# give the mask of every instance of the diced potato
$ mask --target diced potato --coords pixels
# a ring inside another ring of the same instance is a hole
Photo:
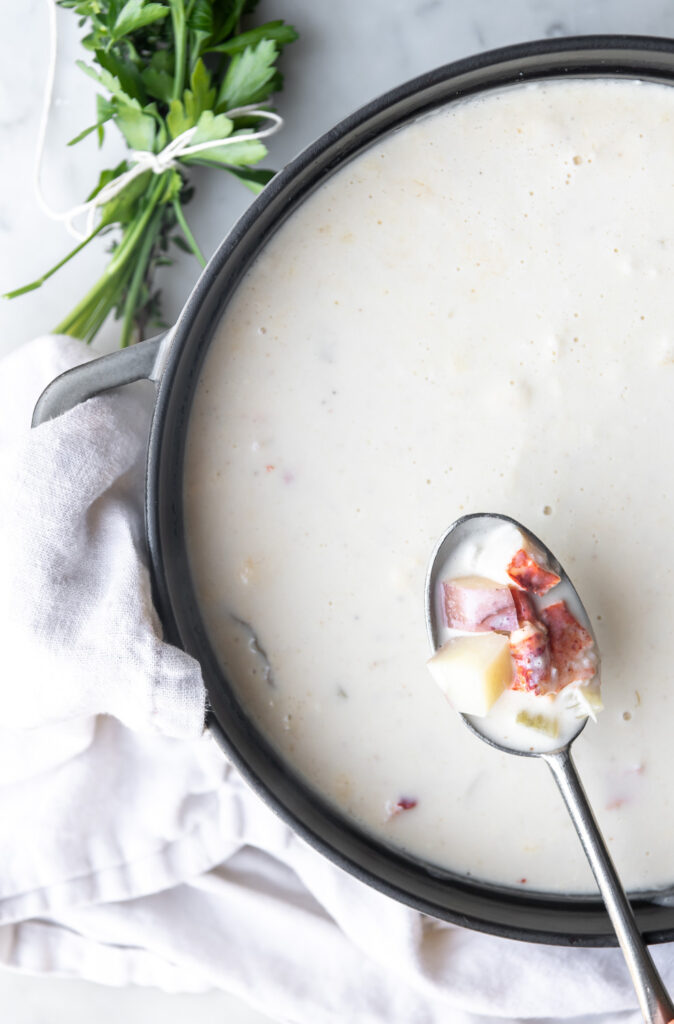
[[[508,638],[494,633],[471,636],[453,638],[438,651],[428,662],[428,667],[435,681],[456,710],[462,713],[485,716],[512,679],[512,665]]]

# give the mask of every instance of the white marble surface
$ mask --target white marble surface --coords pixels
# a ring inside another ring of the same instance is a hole
[[[674,35],[674,4],[667,0],[475,0],[340,0],[339,4],[310,0],[262,0],[258,13],[260,20],[282,16],[299,27],[302,39],[289,50],[285,61],[286,87],[278,106],[288,122],[282,134],[271,140],[269,166],[279,167],[326,128],[377,94],[429,68],[475,52],[533,38],[602,32]],[[61,225],[47,220],[36,205],[31,182],[34,147],[46,65],[47,37],[45,0],[0,0],[0,26],[0,292],[34,278],[64,254],[70,241]],[[196,1024],[226,1020],[231,1024],[254,1024],[263,1018],[224,994],[169,996],[156,992],[109,990],[75,981],[35,980],[0,972],[0,999],[4,1018],[18,1024],[111,1022],[123,1014],[127,1024],[161,1018],[168,1023],[189,1018]],[[66,149],[63,143],[93,119],[93,86],[74,66],[78,34],[75,18],[68,12],[59,13],[61,34],[54,105],[43,175],[44,189],[51,203],[62,209],[83,198],[103,167],[122,149],[114,139],[102,155],[91,138],[76,148]],[[0,302],[0,354],[53,326],[82,295],[104,266],[104,243],[96,244],[38,291],[12,302]],[[226,176],[210,170],[198,175],[199,195],[188,209],[189,218],[203,250],[210,255],[249,200],[249,194]],[[198,274],[197,264],[186,256],[163,274],[166,321],[174,320]],[[115,348],[116,325],[109,322],[98,346]]]

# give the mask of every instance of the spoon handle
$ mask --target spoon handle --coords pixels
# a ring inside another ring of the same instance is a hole
[[[641,936],[632,910],[600,831],[568,748],[542,755],[555,777],[593,872],[623,953],[638,999],[641,1012],[647,1024],[667,1024],[674,1020],[674,1008],[646,945]]]

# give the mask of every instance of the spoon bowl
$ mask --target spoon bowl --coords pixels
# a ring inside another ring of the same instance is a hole
[[[547,763],[560,790],[593,872],[616,934],[634,985],[643,1019],[649,1024],[674,1024],[674,1007],[640,933],[632,910],[595,818],[571,756],[571,745],[586,725],[587,716],[572,720],[562,737],[527,746],[512,740],[509,733],[495,732],[488,724],[490,715],[461,714],[463,721],[473,734],[497,750],[519,756],[540,757]],[[443,628],[440,577],[452,554],[465,545],[477,542],[500,525],[509,524],[517,529],[540,555],[544,564],[561,578],[555,589],[563,598],[575,618],[593,637],[595,653],[598,649],[591,622],[576,590],[558,560],[542,541],[516,520],[498,513],[478,513],[464,516],[456,520],[441,537],[432,553],[426,578],[425,593],[426,626],[433,654],[442,647]],[[595,672],[599,672],[598,654]]]
[[[486,535],[499,523],[511,525],[528,538],[533,548],[539,552],[546,566],[560,577],[559,587],[567,604],[572,610],[575,618],[591,635],[596,653],[598,646],[592,624],[579,596],[569,577],[556,557],[542,541],[515,519],[499,513],[474,513],[462,517],[453,522],[437,543],[430,559],[425,584],[425,611],[427,631],[432,651],[437,651],[442,645],[442,608],[440,596],[440,575],[453,551]],[[523,756],[539,756],[569,747],[586,726],[588,717],[578,717],[559,743],[542,741],[535,748],[518,745],[504,737],[497,737],[489,728],[488,719],[459,712],[466,726],[481,739],[498,750]],[[596,674],[600,674],[600,660],[597,653]]]

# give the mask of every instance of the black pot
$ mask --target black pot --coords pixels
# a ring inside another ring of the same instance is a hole
[[[203,273],[173,329],[166,335],[77,368],[54,381],[37,404],[34,422],[42,422],[100,391],[146,376],[158,383],[148,454],[146,516],[155,598],[168,640],[183,648],[200,661],[209,698],[208,727],[253,788],[306,840],[341,867],[367,883],[425,913],[475,929],[519,939],[567,945],[614,945],[616,940],[602,903],[592,897],[546,896],[469,880],[401,853],[364,833],[311,790],[278,756],[250,720],[218,664],[202,621],[190,575],[184,536],[182,493],[183,456],[189,411],[202,363],[225,306],[252,260],[285,219],[330,174],[380,136],[435,107],[475,93],[524,81],[569,77],[624,77],[674,83],[674,41],[656,38],[613,36],[585,37],[528,43],[478,55],[429,72],[368,104],[315,142],[273,179],[231,231]],[[674,891],[637,895],[632,902],[640,928],[649,943],[674,939]]]

